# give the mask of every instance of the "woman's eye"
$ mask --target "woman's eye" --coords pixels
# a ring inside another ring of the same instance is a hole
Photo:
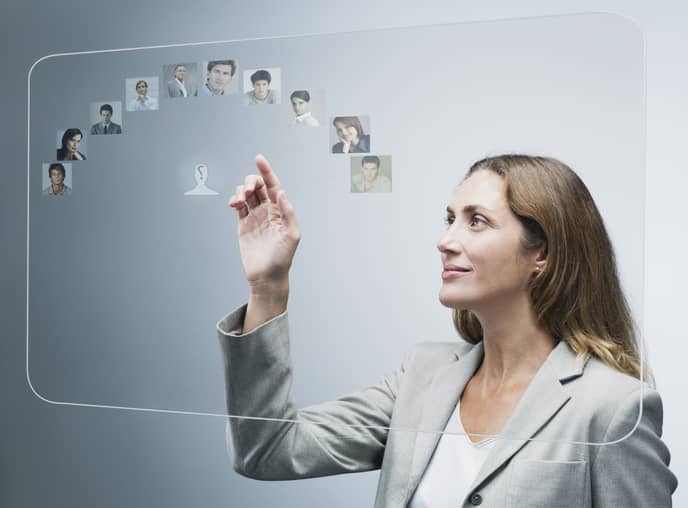
[[[484,219],[477,215],[473,215],[471,218],[470,225],[472,226],[483,225],[487,223]]]
[[[454,217],[445,217],[444,220],[444,222],[447,227],[451,226],[454,222]]]

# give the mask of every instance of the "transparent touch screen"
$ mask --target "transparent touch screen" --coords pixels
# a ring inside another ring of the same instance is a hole
[[[516,153],[556,157],[574,169],[590,190],[615,249],[619,276],[636,323],[641,331],[644,264],[644,53],[642,36],[630,22],[607,14],[407,28],[49,56],[36,64],[30,75],[28,327],[28,378],[35,392],[50,402],[222,415],[256,418],[325,422],[332,432],[362,432],[361,426],[409,431],[496,434],[505,438],[605,442],[623,438],[631,427],[614,436],[581,432],[583,422],[636,397],[640,411],[640,374],[622,375],[593,356],[582,369],[565,341],[556,346],[529,383],[514,384],[485,399],[479,377],[484,348],[460,343],[449,307],[461,303],[497,318],[522,294],[510,287],[520,266],[506,217],[463,216],[464,205],[490,205],[491,178],[461,193],[456,189],[472,163],[487,156]],[[241,312],[222,318],[245,303],[249,295],[237,238],[237,214],[226,203],[247,174],[256,173],[255,158],[260,152],[269,160],[296,211],[302,236],[290,273],[289,312],[246,338],[217,337],[216,325],[241,328]],[[552,215],[574,222],[588,213],[582,197],[575,193],[548,208]],[[561,236],[547,245],[547,278],[577,240]],[[522,342],[528,361],[540,354],[543,336],[518,338],[515,329],[499,339]],[[564,316],[595,300],[584,287],[576,298],[566,294],[557,315]],[[584,273],[606,252],[598,241],[574,261]],[[541,177],[531,172],[534,184],[524,186],[536,196]],[[563,318],[551,324],[562,336],[567,334]],[[459,224],[444,225],[448,205]],[[456,265],[443,279],[443,262]],[[557,196],[558,188],[550,187],[540,196]],[[535,208],[538,197],[520,197]]]

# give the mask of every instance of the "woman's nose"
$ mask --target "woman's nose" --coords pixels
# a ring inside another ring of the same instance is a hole
[[[437,243],[437,249],[442,253],[448,252],[457,253],[460,249],[460,244],[454,233],[453,235],[450,227],[441,237]]]

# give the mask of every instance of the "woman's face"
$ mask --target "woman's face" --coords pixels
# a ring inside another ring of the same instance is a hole
[[[437,244],[442,260],[442,285],[439,295],[440,302],[449,308],[475,310],[499,306],[527,293],[529,280],[536,267],[537,252],[524,254],[521,245],[524,228],[508,206],[505,196],[505,185],[501,176],[489,170],[478,170],[461,184],[455,192],[447,211],[448,228]]]
[[[297,97],[293,97],[291,101],[294,113],[298,116],[302,115],[310,111],[309,102]]]
[[[82,137],[80,134],[77,134],[67,140],[66,145],[67,150],[72,153],[76,153],[78,150]]]
[[[345,143],[356,143],[358,140],[358,133],[355,127],[341,122],[336,122],[335,125],[337,134],[340,140]]]

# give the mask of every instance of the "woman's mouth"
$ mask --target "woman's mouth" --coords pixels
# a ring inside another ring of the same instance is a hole
[[[444,265],[442,273],[442,279],[446,280],[463,277],[472,272],[472,269],[467,268],[454,265]]]

